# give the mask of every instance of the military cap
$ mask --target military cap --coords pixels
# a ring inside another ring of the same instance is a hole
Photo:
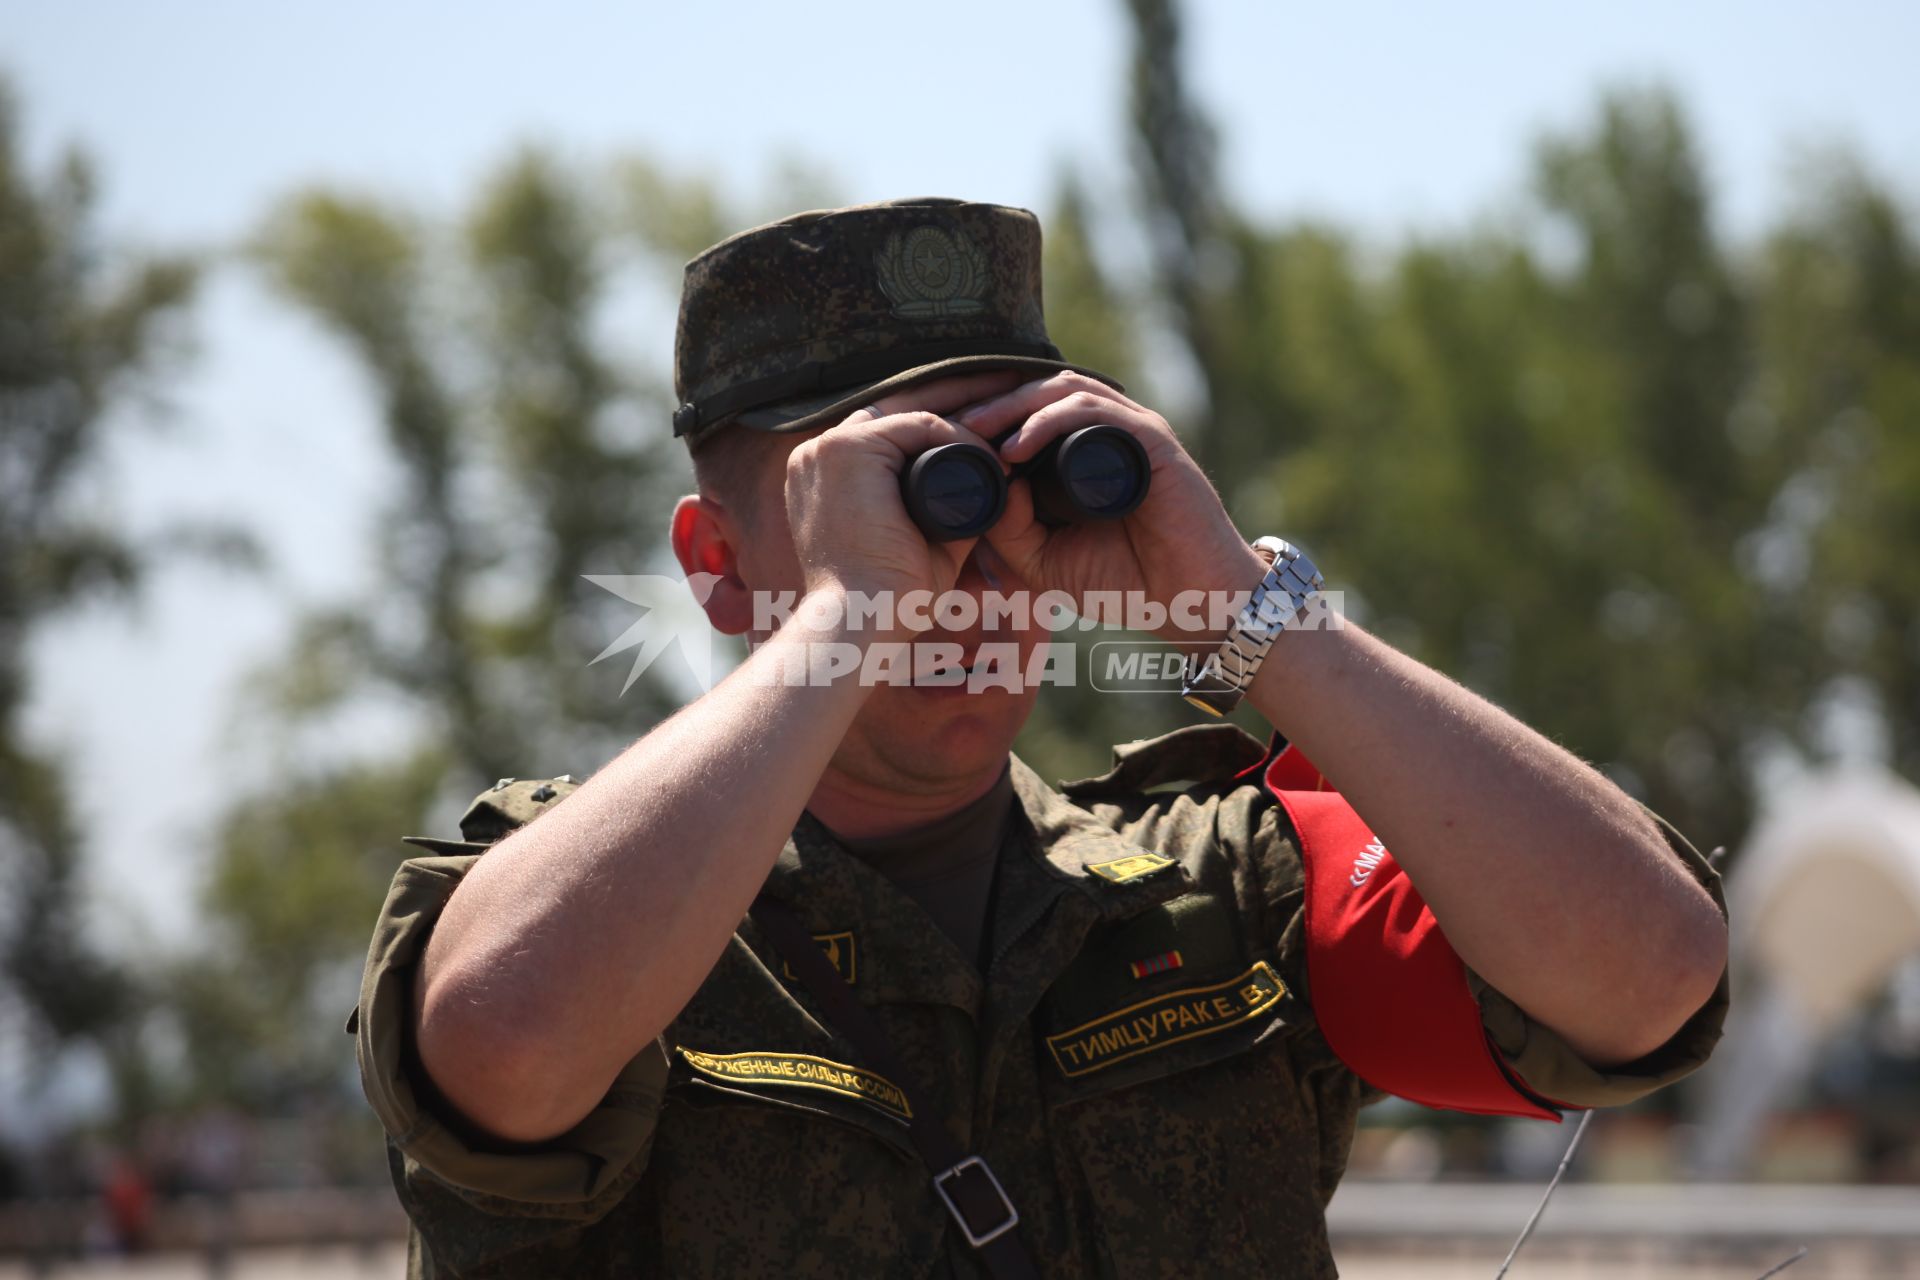
[[[1117,387],[1105,374],[1068,363],[1047,336],[1043,317],[1039,223],[1029,210],[940,198],[918,198],[800,214],[736,234],[696,257],[686,268],[676,341],[674,433],[694,447],[731,423],[766,431],[799,431],[829,424],[886,394],[938,377],[1002,368],[1044,373],[1073,368]]]
[[[579,786],[570,774],[542,780],[501,779],[474,800],[460,819],[461,840],[416,836],[402,837],[404,842],[444,854],[478,853],[540,815]]]

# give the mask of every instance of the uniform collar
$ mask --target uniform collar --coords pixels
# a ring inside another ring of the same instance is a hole
[[[990,1124],[1002,1068],[1041,998],[1078,955],[1095,928],[1137,914],[1197,888],[1186,867],[1123,838],[1094,815],[1053,790],[1016,757],[1011,772],[1021,812],[1003,856],[990,934],[989,999],[984,1016],[975,1123]],[[1131,865],[1151,865],[1144,873],[1110,878],[1117,864],[1124,872]]]
[[[991,954],[1001,956],[1051,912],[1040,968],[1063,966],[1094,924],[1126,918],[1195,889],[1195,880],[1179,862],[1118,881],[1099,871],[1138,858],[1157,860],[1156,854],[1118,835],[1088,811],[1057,793],[1015,756],[1009,766],[1018,812],[1001,851],[1000,880],[989,928]],[[980,976],[912,898],[844,847],[810,815],[804,815],[772,867],[763,892],[791,906],[813,933],[823,936],[852,928],[863,963],[854,986],[864,1002],[922,1001],[947,1004],[978,1013],[983,993]]]
[[[804,814],[772,867],[762,892],[792,908],[809,930],[820,937],[852,930],[857,966],[853,992],[865,1004],[920,1002],[952,1005],[975,1015],[981,1005],[982,987],[979,974],[920,906],[882,874],[847,850],[812,816]]]
[[[836,843],[895,880],[922,880],[958,872],[980,856],[983,845],[990,859],[1000,848],[1014,802],[1014,792],[1008,770],[1004,768],[993,786],[978,798],[953,813],[912,833],[860,839],[835,836]]]

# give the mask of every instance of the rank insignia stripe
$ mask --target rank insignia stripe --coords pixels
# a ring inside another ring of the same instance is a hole
[[[1124,884],[1159,872],[1176,864],[1176,860],[1163,854],[1147,852],[1086,866],[1088,872],[1111,883]]]
[[[1060,1034],[1048,1036],[1045,1040],[1063,1077],[1073,1078],[1086,1075],[1138,1056],[1244,1024],[1273,1008],[1289,993],[1287,987],[1267,963],[1261,960],[1239,976],[1222,982],[1173,991],[1131,1004]]]
[[[845,983],[850,986],[856,985],[858,972],[856,938],[851,930],[811,935]],[[789,964],[782,962],[783,977],[789,981],[798,981]]]
[[[1137,980],[1182,968],[1184,962],[1182,954],[1177,948],[1160,954],[1133,961],[1129,965],[1132,976]]]
[[[822,1090],[867,1103],[903,1123],[912,1120],[912,1108],[899,1085],[869,1070],[809,1055],[772,1052],[712,1054],[680,1047],[676,1050],[691,1068],[705,1077],[731,1084],[750,1084]]]

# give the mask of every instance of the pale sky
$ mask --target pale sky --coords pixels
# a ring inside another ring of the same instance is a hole
[[[634,149],[752,195],[786,155],[824,167],[849,201],[943,193],[1045,208],[1060,164],[1078,165],[1103,198],[1125,199],[1125,26],[1119,1],[674,5],[608,4],[128,3],[0,1],[0,62],[23,98],[28,155],[43,161],[65,142],[82,142],[99,164],[109,231],[151,246],[219,248],[245,232],[277,195],[314,182],[368,189],[435,209],[457,208],[480,175],[521,140],[557,142],[585,160]],[[1727,227],[1749,235],[1792,195],[1787,162],[1797,145],[1844,140],[1909,194],[1920,189],[1920,6],[1898,3],[1643,3],[1261,4],[1215,0],[1190,8],[1192,79],[1223,130],[1226,180],[1244,207],[1275,219],[1311,213],[1345,221],[1387,243],[1410,230],[1455,227],[1516,198],[1530,138],[1583,120],[1601,85],[1658,79],[1678,87],[1699,130]],[[214,276],[197,318],[198,356],[176,394],[170,429],[121,446],[95,498],[137,530],[183,514],[216,515],[249,526],[275,556],[277,577],[259,584],[183,569],[160,578],[140,611],[90,610],[46,632],[38,643],[33,727],[70,750],[109,928],[188,929],[194,842],[252,767],[229,733],[239,675],[277,650],[292,603],[350,591],[368,564],[368,524],[389,483],[366,390],[352,365],[317,332],[230,268]],[[665,370],[667,333],[649,355]]]

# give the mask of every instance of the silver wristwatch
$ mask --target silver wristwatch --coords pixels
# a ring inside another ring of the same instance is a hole
[[[1323,587],[1322,573],[1298,548],[1276,537],[1262,537],[1253,543],[1254,548],[1273,553],[1271,567],[1238,615],[1216,654],[1196,671],[1190,670],[1181,690],[1184,700],[1215,715],[1226,715],[1238,704],[1255,677],[1276,635],[1297,623],[1305,606]]]

